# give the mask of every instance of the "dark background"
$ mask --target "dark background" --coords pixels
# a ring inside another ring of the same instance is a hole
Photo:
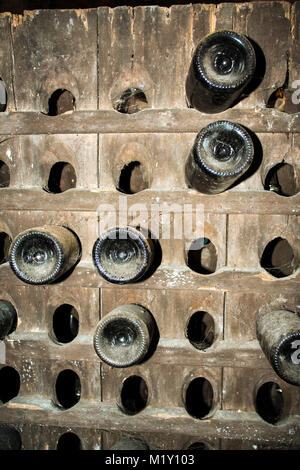
[[[179,0],[162,0],[157,2],[151,1],[135,1],[101,0],[0,0],[0,12],[8,11],[14,13],[21,13],[25,10],[44,9],[52,9],[59,8],[57,9],[78,8],[95,8],[99,6],[107,6],[111,7],[120,6],[140,6],[151,5],[170,6],[176,4],[203,3],[222,3],[222,1],[214,0],[205,0],[201,2],[200,0],[189,1]],[[230,0],[236,3],[242,3],[246,0]],[[289,0],[291,4],[296,0]]]

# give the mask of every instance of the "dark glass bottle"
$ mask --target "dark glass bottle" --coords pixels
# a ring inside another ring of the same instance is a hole
[[[224,191],[228,188],[247,171],[253,159],[254,151],[253,143],[249,134],[241,125],[227,121],[217,121],[210,124],[201,130],[197,136],[186,163],[186,179],[189,186],[203,193],[210,194],[216,194]]]
[[[289,383],[295,385],[300,385],[300,316],[293,312],[284,310],[277,310],[259,314],[257,320],[256,328],[258,340],[264,353],[275,371],[280,378]]]
[[[114,367],[128,367],[134,364],[140,363],[145,357],[149,349],[153,335],[155,325],[152,317],[148,310],[141,306],[134,304],[129,304],[118,307],[103,317],[97,326],[94,337],[94,345],[96,352],[101,360]]]
[[[131,227],[113,228],[103,234],[96,242],[93,249],[93,258],[96,266],[101,276],[110,282],[121,284],[139,281],[146,273],[152,264],[154,252],[154,246],[152,241],[149,237],[145,235],[142,229],[138,230]]]
[[[188,105],[204,113],[218,113],[223,111],[230,107],[236,100],[243,90],[253,77],[256,65],[256,61],[255,52],[250,42],[245,36],[230,30],[218,31],[208,35],[201,40],[196,49],[191,63],[186,82],[186,94]]]
[[[20,450],[22,445],[21,438],[19,432],[14,428],[7,426],[0,426],[0,450]]]
[[[9,259],[10,266],[16,275],[23,281],[30,284],[45,284],[53,282],[59,278],[75,265],[79,258],[81,251],[80,242],[74,233],[65,227],[53,225],[47,225],[42,227],[36,227],[25,231],[19,234],[13,241],[10,248]]]
[[[132,438],[124,438],[119,440],[109,449],[112,450],[140,450],[149,450],[148,446],[141,440],[140,439]]]
[[[0,340],[2,340],[8,335],[13,332],[16,327],[17,323],[17,314],[15,309],[11,303],[5,300],[0,300]]]

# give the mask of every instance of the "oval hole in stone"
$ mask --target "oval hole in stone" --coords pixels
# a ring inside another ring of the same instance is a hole
[[[112,104],[114,109],[120,113],[131,114],[138,112],[148,107],[149,107],[146,95],[140,88],[133,87],[129,87],[112,99]]]
[[[57,378],[55,387],[56,393],[57,402],[58,406],[64,409],[68,409],[72,407],[77,404],[80,399],[81,393],[81,385],[79,377],[72,369],[67,369],[60,372]]]
[[[213,344],[215,336],[215,327],[214,320],[212,316],[206,312],[202,311],[198,311],[193,313],[188,322],[187,328],[186,335],[191,344],[197,349],[202,350],[209,348]]]
[[[20,376],[18,372],[12,367],[8,366],[5,366],[0,369],[0,402],[6,403],[18,395],[20,388]]]
[[[203,419],[211,412],[213,405],[214,396],[213,389],[210,382],[206,379],[202,377],[199,377],[192,380],[189,384],[186,391],[185,402],[185,407],[188,413],[193,417],[197,419]]]
[[[295,171],[294,167],[292,165],[285,163],[281,163],[276,165],[269,170],[265,179],[264,189],[270,191],[274,192],[282,196],[289,197],[294,195],[299,192],[299,188],[297,187],[297,183]]]
[[[190,269],[197,273],[207,275],[212,273],[216,271],[217,263],[217,252],[214,244],[207,238],[201,238],[194,240],[191,244],[187,254],[187,264]]]
[[[2,188],[9,187],[10,183],[10,170],[7,164],[4,162],[0,160],[0,188]]]
[[[75,109],[75,98],[72,93],[68,90],[64,89],[58,89],[53,92],[49,99],[48,104],[49,108],[48,115],[51,116],[56,116]]]
[[[294,273],[295,267],[294,253],[292,248],[286,239],[282,239],[281,237],[278,237],[269,242],[266,246],[261,257],[260,263],[262,268],[264,268],[268,273],[277,278],[285,277]]]
[[[148,399],[148,388],[145,380],[141,377],[134,375],[129,377],[124,380],[121,392],[121,407],[122,411],[129,415],[133,415],[138,413],[146,407]]]
[[[279,385],[273,382],[266,382],[258,389],[255,402],[256,410],[263,420],[271,424],[277,424],[280,419],[281,418],[284,404],[283,396],[282,395],[282,391]]]
[[[70,163],[64,162],[56,162],[51,168],[49,175],[47,187],[47,191],[56,194],[64,192],[68,190],[76,187],[77,178],[76,173],[73,167]]]

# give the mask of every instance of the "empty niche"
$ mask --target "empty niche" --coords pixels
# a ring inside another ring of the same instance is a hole
[[[142,163],[138,161],[133,161],[124,164],[121,170],[119,180],[117,185],[117,189],[121,192],[127,194],[134,194],[148,188],[149,186],[149,182],[148,173]]]
[[[140,111],[148,107],[149,107],[147,98],[145,93],[142,89],[135,87],[128,87],[120,93],[112,98],[112,105],[115,110],[121,113],[128,114],[132,114]]]
[[[55,194],[62,193],[68,190],[76,187],[77,178],[76,173],[74,167],[70,163],[61,161],[63,162],[58,162],[54,163],[50,170],[47,185],[45,189],[49,192]]]
[[[189,268],[195,272],[201,274],[207,275],[215,272],[217,267],[217,251],[215,245],[207,238],[199,238],[192,242],[186,256],[186,261]]]
[[[64,451],[80,450],[82,449],[81,442],[80,438],[74,433],[72,432],[67,432],[63,434],[62,434],[59,439],[57,443],[57,450]]]
[[[287,163],[281,162],[270,169],[267,174],[265,179],[264,188],[265,190],[274,192],[282,196],[289,197],[294,195],[299,192],[299,187],[297,181],[296,173],[295,169],[292,165]]]
[[[56,341],[63,344],[69,343],[75,339],[78,333],[79,327],[79,316],[77,311],[72,305],[68,304],[61,304],[54,312],[52,322],[52,328],[53,332],[52,334],[55,340]]]
[[[13,450],[21,450],[22,446],[22,442],[20,432],[12,426],[0,425],[0,451]]]
[[[213,450],[213,447],[205,442],[201,441],[195,441],[187,447],[187,450],[197,451],[212,450]]]
[[[111,170],[114,183],[117,190],[126,194],[134,194],[149,188],[151,183],[151,155],[149,155],[149,151],[142,143],[131,141],[122,147],[120,152],[112,162]]]
[[[16,369],[9,366],[5,366],[0,369],[0,404],[4,404],[6,403],[18,395],[20,388],[20,376]]]
[[[9,187],[10,183],[10,171],[9,167],[4,161],[0,160],[0,188],[4,188]]]
[[[8,234],[4,232],[0,232],[0,264],[2,264],[8,261],[9,255],[9,249],[12,241],[9,235]]]
[[[77,404],[80,399],[81,395],[81,383],[78,375],[71,369],[67,369],[60,372],[57,378],[55,386],[56,396],[56,402],[59,408],[68,409],[72,407]]]
[[[287,240],[280,237],[277,237],[268,243],[265,248],[262,254],[260,261],[261,267],[265,269],[268,273],[274,277],[278,278],[282,278],[291,275],[295,271],[296,267],[296,262],[293,249]]]
[[[134,415],[138,413],[144,409],[147,405],[148,399],[148,388],[146,383],[144,379],[139,376],[134,375],[126,378],[123,382],[119,400],[118,403],[121,410],[125,413],[129,415]]]
[[[273,382],[267,382],[260,386],[257,392],[255,402],[255,407],[257,412],[263,420],[269,423],[274,425],[278,423],[282,417],[284,402],[283,395],[281,387],[277,384]]]
[[[186,330],[186,336],[190,342],[195,348],[200,350],[204,350],[210,347],[213,343],[215,339],[215,325],[213,317],[208,313],[204,311],[198,311],[193,313],[189,319]]]
[[[71,111],[75,110],[75,98],[69,90],[65,89],[56,89],[51,95],[48,101],[48,116],[55,116]]]
[[[208,380],[203,377],[197,377],[190,382],[186,390],[185,397],[185,406],[186,410],[193,418],[200,419],[205,419],[211,412],[213,408],[214,400],[214,395],[213,388],[211,384]]]

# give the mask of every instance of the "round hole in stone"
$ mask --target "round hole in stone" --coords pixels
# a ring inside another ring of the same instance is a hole
[[[52,193],[56,194],[61,193],[68,190],[76,187],[77,178],[76,173],[73,167],[70,163],[64,162],[56,162],[51,168],[49,175],[47,186],[47,190]]]
[[[201,238],[194,240],[191,244],[187,254],[187,264],[190,269],[197,273],[207,275],[212,273],[216,271],[217,263],[217,252],[214,244],[207,238]]]
[[[286,239],[282,239],[281,237],[278,237],[269,242],[266,246],[261,257],[260,263],[262,268],[264,268],[268,273],[277,278],[285,277],[290,275],[294,272],[295,268],[295,264],[294,253],[292,248]]]
[[[213,405],[214,396],[213,389],[209,381],[203,377],[199,377],[192,380],[189,384],[186,390],[185,401],[185,407],[188,413],[193,417],[197,419],[203,419],[211,412]]]
[[[138,112],[148,107],[148,102],[145,93],[140,89],[135,87],[131,87],[126,89],[122,92],[112,99],[112,104],[114,109],[120,113],[131,114]]]
[[[140,412],[146,407],[148,399],[148,388],[145,380],[141,377],[135,375],[129,377],[124,380],[122,388],[120,397],[121,401],[121,407],[122,411],[129,415],[134,415]]]
[[[5,366],[0,369],[0,402],[6,403],[18,395],[20,388],[20,376],[18,372],[12,367],[8,366]]]
[[[48,104],[49,108],[48,115],[51,116],[56,116],[75,109],[75,99],[72,93],[65,89],[58,89],[53,92],[49,99]]]
[[[56,391],[56,395],[57,401],[58,406],[64,409],[68,409],[72,407],[77,404],[80,399],[81,393],[81,385],[79,377],[72,369],[67,369],[60,372],[57,378],[55,387]]]
[[[295,170],[293,166],[289,164],[285,163],[280,163],[271,168],[267,174],[265,180],[264,189],[270,191],[274,192],[282,196],[290,197],[298,193],[299,189],[296,178]]]
[[[81,442],[79,438],[76,434],[71,432],[67,432],[60,436],[60,437],[57,444],[57,450],[64,451],[80,450],[82,449],[81,444]]]
[[[210,446],[203,442],[193,442],[188,448],[188,450],[211,450]]]
[[[22,444],[21,436],[18,430],[13,427],[4,425],[0,425],[0,451],[5,450],[21,450]]]
[[[2,188],[9,187],[10,183],[10,171],[8,165],[4,162],[0,160],[0,188]]]
[[[4,232],[0,232],[0,264],[7,262],[9,258],[9,248],[11,244],[12,241],[8,234],[7,234]]]
[[[263,420],[273,425],[278,423],[282,416],[283,406],[284,408],[284,402],[282,394],[282,390],[279,385],[273,382],[266,382],[258,389],[255,402],[256,410]]]
[[[0,112],[4,112],[6,110],[7,104],[7,89],[5,84],[1,77],[0,79]]]
[[[79,328],[79,316],[77,310],[71,305],[67,304],[63,304],[56,309],[53,315],[53,323],[52,325],[53,329],[53,333],[56,341],[60,343],[69,343],[77,336]]]
[[[202,311],[196,311],[190,318],[187,326],[186,335],[190,342],[196,349],[203,350],[209,348],[213,344],[215,335],[215,325],[214,320],[212,316],[206,312]]]
[[[286,95],[284,87],[280,87],[278,88],[272,92],[267,101],[266,106],[267,108],[271,108],[281,110],[279,111],[284,111],[286,102]]]
[[[125,164],[121,171],[117,188],[121,192],[127,194],[134,194],[148,188],[149,186],[149,182],[147,173],[143,165],[138,161],[132,161],[131,163]]]

